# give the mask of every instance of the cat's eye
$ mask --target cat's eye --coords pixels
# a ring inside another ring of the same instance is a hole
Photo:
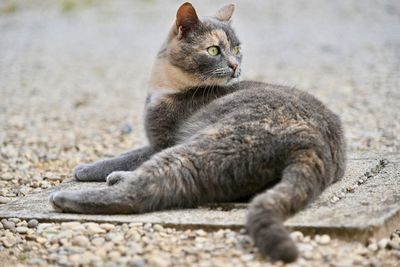
[[[235,46],[237,47],[233,47],[232,50],[233,55],[237,55],[240,51],[240,46]]]
[[[209,55],[214,56],[218,55],[220,52],[220,50],[218,46],[212,46],[208,48],[207,49],[207,53],[208,51]]]

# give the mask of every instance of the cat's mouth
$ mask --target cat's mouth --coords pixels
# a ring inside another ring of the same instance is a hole
[[[242,70],[238,69],[237,70],[233,72],[230,76],[227,81],[227,85],[230,85],[235,83],[239,81],[239,77],[241,73],[241,71]]]
[[[217,85],[221,86],[230,85],[235,83],[239,81],[239,77],[242,71],[238,68],[234,71],[230,69],[220,69],[207,73],[207,75],[201,75],[197,77],[200,78],[199,84],[197,84],[197,86],[202,85]]]
[[[213,73],[212,77],[221,81],[221,83],[224,83],[231,84],[238,80],[239,77],[241,73],[240,67],[234,71],[230,70],[225,70],[221,72],[215,73]]]

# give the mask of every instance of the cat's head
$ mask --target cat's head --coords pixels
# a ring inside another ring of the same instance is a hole
[[[223,7],[213,16],[200,19],[197,14],[193,6],[189,3],[184,3],[178,9],[175,22],[169,34],[167,41],[163,46],[159,53],[155,68],[155,75],[158,75],[158,81],[162,83],[162,79],[168,79],[171,83],[177,87],[190,87],[206,85],[226,85],[237,81],[241,71],[241,62],[242,58],[240,42],[230,24],[234,9],[234,5],[228,5]]]

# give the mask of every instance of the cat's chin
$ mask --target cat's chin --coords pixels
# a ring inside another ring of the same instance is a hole
[[[226,83],[227,86],[233,85],[234,84],[238,82],[239,82],[239,78],[237,77],[235,78],[230,78]]]
[[[200,86],[229,86],[238,82],[239,82],[239,77],[223,77],[225,78],[220,78],[211,80],[211,79],[206,82],[200,82],[196,84],[193,84],[193,87]]]

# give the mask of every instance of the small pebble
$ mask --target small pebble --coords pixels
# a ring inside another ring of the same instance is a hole
[[[337,196],[333,196],[330,201],[332,202],[330,203],[335,203],[340,200]]]
[[[83,255],[78,254],[74,254],[70,256],[69,255],[69,260],[72,265],[77,266],[87,265],[89,263],[87,258],[83,257]]]
[[[114,224],[106,223],[102,223],[104,224],[100,224],[100,227],[105,230],[107,231],[111,231],[111,230],[115,229],[115,225]]]
[[[14,176],[9,173],[5,173],[5,174],[0,175],[0,180],[6,181],[10,181],[10,180],[14,179]]]
[[[354,191],[354,187],[349,186],[349,187],[346,188],[346,192],[351,193],[355,192]]]
[[[126,236],[127,238],[132,239],[136,241],[139,241],[141,239],[141,235],[138,231],[137,229],[133,228],[131,228],[131,229],[127,231]]]
[[[203,231],[205,230],[200,229],[193,232],[198,236],[199,236],[203,237],[207,235],[207,232]]]
[[[3,219],[1,222],[5,230],[6,229],[7,229],[11,231],[15,231],[15,229],[16,227],[14,222],[6,220],[7,219]]]
[[[376,243],[372,243],[368,245],[368,249],[373,252],[374,252],[378,250],[378,247]]]
[[[14,222],[16,224],[20,222],[21,220],[18,218],[9,218],[8,221]]]
[[[63,222],[65,223],[61,223],[61,230],[68,230],[81,231],[85,229],[84,225],[79,222]],[[41,226],[44,224],[39,225]]]
[[[33,258],[31,259],[30,259],[26,262],[30,265],[39,266],[43,266],[48,265],[45,263],[47,262],[42,259],[38,258]]]
[[[390,240],[386,238],[381,239],[378,243],[378,247],[381,249],[385,249],[388,245]]]
[[[21,227],[17,227],[16,230],[17,233],[23,234],[27,233],[29,229],[28,227],[20,226]]]
[[[162,225],[158,224],[155,224],[153,227],[154,230],[158,232],[162,231],[164,229]]]
[[[368,254],[368,249],[364,246],[358,246],[356,250],[355,251],[356,254],[363,255],[363,256]]]
[[[167,267],[169,264],[168,260],[165,259],[161,257],[153,257],[149,258],[149,265],[152,266],[163,267]]]
[[[314,254],[312,251],[306,251],[301,255],[306,259],[311,260],[313,258]]]
[[[24,220],[22,221],[21,221],[15,225],[18,226],[16,227],[21,226],[27,227],[28,225],[28,223]]]
[[[398,239],[391,239],[389,242],[388,246],[392,249],[394,249],[399,250],[400,248],[400,238],[396,238]]]
[[[321,236],[319,242],[319,244],[325,245],[329,243],[330,243],[331,239],[329,235],[324,234],[324,235]]]
[[[39,223],[38,220],[34,219],[32,219],[28,221],[28,227],[31,228],[35,228],[37,227]]]
[[[71,244],[72,242],[72,245],[85,247],[89,244],[89,240],[88,237],[81,235],[79,236],[77,236],[73,238]]]
[[[45,177],[43,177],[51,181],[57,181],[62,180],[61,176],[57,174],[53,173],[46,173]]]
[[[304,237],[303,233],[299,231],[295,231],[290,234],[290,235],[292,239],[299,242],[299,241],[303,241]]]
[[[127,264],[128,266],[133,267],[145,267],[145,261],[141,258],[136,258],[129,260]]]
[[[116,259],[120,257],[122,255],[117,251],[112,251],[107,255],[112,259]]]
[[[12,247],[16,244],[17,240],[14,236],[14,235],[9,232],[7,232],[6,231],[5,236],[4,236],[0,238],[0,244],[1,242],[4,246],[4,247],[8,248]]]
[[[86,233],[90,235],[98,234],[102,234],[106,232],[105,230],[100,227],[97,223],[88,223],[84,224],[86,225]]]
[[[311,244],[305,243],[300,243],[299,245],[298,243],[298,248],[300,252],[312,251],[313,250],[313,246]]]
[[[40,237],[36,237],[36,241],[40,244],[43,244],[47,242],[47,239],[39,236]]]
[[[131,133],[133,129],[132,125],[130,123],[126,123],[122,125],[121,128],[121,134],[122,134],[126,135]]]
[[[105,239],[102,237],[98,237],[96,238],[95,238],[91,241],[93,245],[97,246],[95,247],[99,247],[101,246],[105,243]]]
[[[254,258],[254,256],[250,254],[246,254],[242,256],[241,255],[240,259],[245,262],[248,262],[253,260]]]
[[[9,203],[12,199],[7,197],[0,196],[0,204],[5,204]]]

